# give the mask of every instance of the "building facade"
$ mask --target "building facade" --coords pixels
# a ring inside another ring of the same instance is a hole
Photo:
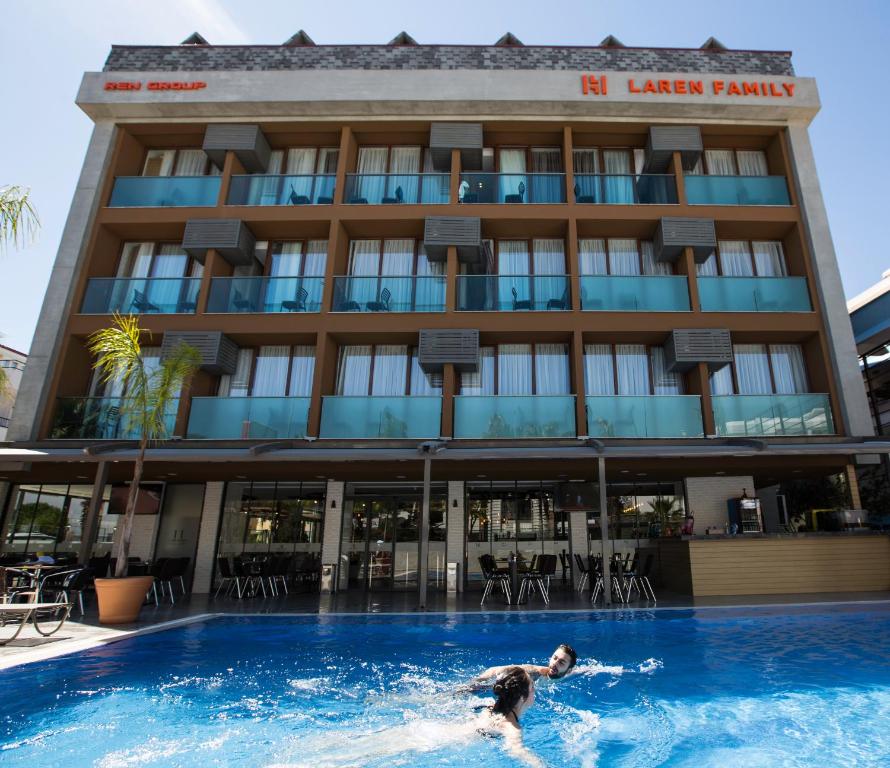
[[[815,82],[796,75],[786,52],[663,49],[531,47],[509,38],[494,46],[423,46],[402,35],[387,46],[316,46],[302,32],[282,46],[219,46],[113,47],[103,71],[86,73],[76,102],[96,123],[49,287],[0,473],[6,485],[5,548],[21,552],[67,547],[84,558],[115,546],[114,496],[132,472],[133,438],[120,414],[121,388],[97,382],[84,340],[117,312],[139,314],[148,358],[159,359],[181,339],[201,350],[203,367],[168,419],[170,438],[148,451],[145,481],[162,490],[161,512],[137,517],[135,555],[191,557],[194,591],[211,590],[219,556],[286,552],[299,573],[335,565],[333,589],[416,589],[422,605],[429,590],[445,589],[446,564],[457,563],[461,590],[481,581],[480,555],[564,553],[571,567],[577,555],[637,550],[656,553],[664,585],[704,594],[689,572],[701,540],[668,538],[689,514],[712,546],[705,555],[725,561],[728,499],[760,494],[767,533],[783,531],[782,484],[812,477],[842,485],[846,507],[858,508],[855,464],[887,448],[873,433],[807,129],[819,107]],[[875,573],[801,579],[801,591],[888,587],[879,566]],[[812,560],[847,556],[839,538],[826,553],[802,542]],[[710,588],[725,593],[772,589],[738,581]],[[885,557],[886,536],[867,544]]]
[[[5,441],[15,401],[27,360],[27,354],[0,344],[0,368],[5,375],[5,387],[0,393],[0,442]]]

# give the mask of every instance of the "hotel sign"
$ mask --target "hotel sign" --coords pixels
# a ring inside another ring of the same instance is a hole
[[[627,94],[660,94],[694,96],[749,96],[773,98],[790,98],[794,96],[795,82],[773,82],[732,79],[653,79],[639,80],[629,77],[624,83]],[[581,79],[581,86],[583,95],[606,96],[609,92],[609,82],[606,74],[582,74]]]
[[[178,91],[199,90],[207,87],[207,83],[202,81],[193,81],[189,82],[179,81],[149,81],[145,83],[145,89],[152,91],[164,91],[173,90]],[[109,81],[104,84],[104,90],[109,91],[138,91],[143,89],[143,81]]]

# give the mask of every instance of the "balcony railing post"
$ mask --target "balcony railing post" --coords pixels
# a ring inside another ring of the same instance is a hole
[[[681,271],[687,276],[687,287],[689,295],[690,307],[692,312],[701,312],[701,305],[697,279],[697,271],[692,247],[685,247],[681,258],[682,266]]]
[[[449,203],[458,203],[459,188],[461,180],[461,155],[459,149],[452,149],[451,154],[451,166]]]
[[[679,205],[683,206],[687,205],[684,173],[681,154],[678,150],[672,153],[672,171],[676,187],[677,201]]]

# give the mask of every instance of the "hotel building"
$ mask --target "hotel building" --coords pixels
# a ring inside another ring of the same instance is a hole
[[[789,52],[728,50],[712,38],[700,49],[627,48],[612,37],[595,47],[526,46],[509,34],[491,46],[419,45],[404,32],[387,45],[316,45],[302,31],[282,45],[214,46],[195,35],[178,46],[114,46],[102,71],[85,73],[76,102],[95,124],[42,311],[7,445],[0,449],[4,549],[15,552],[71,551],[84,560],[115,544],[114,491],[131,477],[135,443],[119,410],[125,390],[98,382],[84,341],[118,312],[139,314],[147,358],[157,360],[183,339],[201,351],[202,368],[169,416],[169,437],[148,450],[145,481],[163,490],[159,513],[137,516],[132,554],[145,557],[189,556],[192,591],[212,591],[219,559],[245,553],[290,553],[293,572],[313,575],[329,564],[333,590],[416,589],[419,603],[447,587],[448,563],[456,564],[459,591],[481,584],[480,555],[566,553],[569,567],[578,555],[638,551],[654,555],[653,579],[663,588],[695,595],[890,589],[887,535],[787,535],[793,489],[806,481],[828,484],[845,497],[834,506],[860,508],[855,469],[890,447],[875,439],[807,129],[820,107],[815,83],[794,73]],[[762,532],[732,536],[727,504],[745,494],[762,500]],[[694,516],[694,536],[672,536],[688,515]],[[821,516],[807,508],[807,529],[819,529]]]
[[[5,384],[0,390],[0,442],[5,441],[16,396],[27,361],[27,355],[10,347],[0,344],[0,370],[4,374]]]

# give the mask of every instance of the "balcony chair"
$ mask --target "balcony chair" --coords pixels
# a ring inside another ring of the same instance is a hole
[[[282,310],[297,312],[303,312],[307,311],[306,306],[306,301],[308,298],[308,292],[302,287],[297,290],[294,300],[286,300],[281,303]]]
[[[478,560],[486,583],[482,598],[480,605],[484,605],[485,601],[495,585],[499,586],[509,604],[511,599],[510,590],[510,580],[508,574],[497,571],[495,559],[489,554],[479,556]]]
[[[382,197],[382,204],[400,204],[404,202],[404,194],[401,186],[397,186],[394,197]]]
[[[580,194],[580,188],[578,184],[575,184],[574,189],[575,203],[597,203],[598,201],[596,195],[584,194]]]
[[[195,313],[197,306],[195,302],[186,300],[182,300],[177,303],[176,309],[176,313],[183,314],[188,314]]]
[[[131,304],[131,309],[135,308],[139,314],[140,313],[161,312],[160,308],[156,305],[149,301],[144,292],[138,290],[134,290],[134,295]]]
[[[319,196],[317,199],[317,204],[333,204],[333,196]]]
[[[568,301],[568,287],[566,287],[561,297],[559,298],[552,298],[548,300],[546,307],[547,310],[563,310],[567,309]]]
[[[516,287],[515,286],[511,289],[513,298],[512,305],[512,311],[523,310],[532,310],[532,303],[530,299],[519,299]]]
[[[370,301],[366,303],[367,310],[372,312],[389,311],[390,309],[391,293],[388,288],[383,288],[380,294],[380,299],[375,301]]]
[[[290,189],[291,189],[288,199],[289,203],[293,205],[303,205],[310,204],[311,200],[307,195],[297,194],[292,184]]]
[[[349,204],[368,204],[368,199],[364,197],[358,196],[354,196],[349,200]]]
[[[479,203],[479,198],[478,193],[474,193],[466,192],[460,200],[461,203]]]
[[[517,189],[518,193],[506,194],[505,197],[504,202],[508,204],[513,203],[524,203],[524,195],[526,188],[524,183],[520,182]]]
[[[240,291],[234,289],[234,296],[232,302],[237,311],[244,312],[255,312],[256,310],[254,303],[242,295]]]

